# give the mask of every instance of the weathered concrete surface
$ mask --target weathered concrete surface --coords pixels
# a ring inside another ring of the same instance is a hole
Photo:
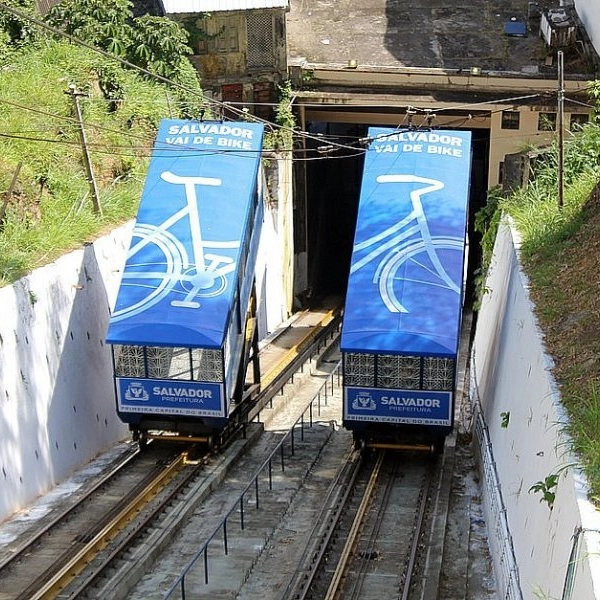
[[[288,54],[290,63],[306,60],[310,63],[345,64],[354,58],[361,66],[418,67],[455,69],[470,69],[473,65],[491,71],[524,72],[530,74],[549,72],[552,67],[546,64],[547,53],[543,41],[539,36],[539,16],[528,17],[529,2],[525,0],[473,0],[469,2],[458,2],[451,0],[321,0],[291,0],[291,9],[287,20]],[[505,35],[505,26],[512,18],[526,25],[526,36],[518,37]],[[571,72],[585,72],[584,67],[576,51],[566,57],[565,68]],[[538,0],[539,9],[558,6],[558,0]]]
[[[127,429],[116,417],[109,351],[104,342],[109,316],[109,307],[114,301],[121,267],[128,242],[130,229],[124,226],[92,245],[87,245],[32,273],[11,286],[0,289],[2,316],[0,320],[0,391],[0,520],[28,504],[68,476],[76,469],[127,435]]]

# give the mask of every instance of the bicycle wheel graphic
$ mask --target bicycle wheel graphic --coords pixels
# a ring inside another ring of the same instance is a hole
[[[127,256],[126,267],[122,277],[121,288],[124,293],[120,294],[112,317],[112,321],[120,321],[141,313],[160,302],[169,295],[174,296],[171,305],[198,309],[199,303],[193,299],[199,297],[211,297],[222,293],[228,284],[225,274],[231,270],[231,266],[225,270],[217,261],[210,262],[205,270],[199,270],[189,259],[184,245],[172,234],[161,226],[137,224],[132,233],[132,246]],[[222,246],[228,247],[232,244],[223,243]]]
[[[399,313],[409,313],[411,308],[406,303],[413,301],[420,303],[436,289],[439,295],[440,289],[451,296],[460,295],[462,287],[464,240],[459,238],[433,236],[430,241],[423,240],[409,241],[386,254],[379,264],[372,281],[378,285],[381,299],[390,312]],[[410,280],[411,298],[403,298],[404,284]],[[454,265],[453,274],[449,273],[444,265]]]
[[[124,293],[120,294],[112,316],[113,321],[123,320],[142,312],[159,302],[170,293],[171,289],[179,280],[183,270],[188,267],[188,258],[184,246],[171,234],[153,225],[141,224],[137,223],[132,233],[132,244],[126,260],[126,269],[123,274],[121,284],[121,289]]]
[[[217,261],[208,264],[207,268],[203,270],[198,270],[194,264],[182,274],[179,279],[181,284],[181,290],[173,290],[174,295],[180,294],[184,296],[182,300],[176,299],[171,300],[171,305],[192,308],[197,308],[201,305],[194,298],[199,297],[206,298],[220,295],[227,288],[227,280],[224,274],[233,270],[235,264],[232,258],[225,263],[225,267],[221,266],[225,258],[221,256]],[[206,255],[205,258],[209,259],[212,255]]]

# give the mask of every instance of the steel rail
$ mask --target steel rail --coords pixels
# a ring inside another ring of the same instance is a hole
[[[323,508],[312,531],[310,538],[311,542],[305,551],[299,567],[282,595],[280,596],[281,600],[288,600],[292,598],[296,600],[304,600],[310,596],[311,587],[321,565],[324,561],[333,536],[344,509],[353,490],[360,471],[364,463],[364,454],[354,451],[340,468],[323,504]]]
[[[31,600],[55,598],[67,587],[72,588],[78,586],[77,593],[81,593],[90,586],[100,573],[130,541],[138,535],[139,528],[129,534],[116,550],[112,550],[109,557],[104,559],[101,567],[96,566],[95,571],[90,574],[90,563],[98,557],[115,538],[160,492],[183,467],[184,454],[175,461],[130,502],[105,524],[98,524],[95,532],[90,534],[91,539],[77,542],[67,559],[55,573],[51,566],[39,580],[45,580],[40,588],[37,580],[17,598]],[[286,355],[284,360],[278,361],[277,366],[269,370],[269,385],[259,393],[258,398],[263,400],[263,406],[269,401],[263,399],[270,394],[270,398],[290,379],[289,370],[298,370],[298,365],[314,352],[314,347],[320,347],[323,340],[337,327],[339,320],[339,311],[333,308]],[[41,531],[21,546],[16,552],[24,552],[35,543],[55,525],[67,517],[78,506],[74,505],[59,515]],[[136,456],[141,452],[136,448],[133,453],[112,470],[87,492],[78,505],[90,496]],[[14,560],[15,554],[0,565],[0,571]],[[77,584],[76,580],[83,574],[83,582]],[[152,520],[152,516],[145,519],[144,524]],[[66,558],[66,552],[57,562]],[[191,441],[184,437],[180,441]],[[233,434],[239,433],[239,427]],[[88,569],[88,575],[82,572]]]
[[[0,573],[12,563],[16,561],[54,527],[82,505],[87,500],[128,464],[138,456],[140,452],[139,448],[132,446],[132,449],[128,450],[125,457],[91,487],[85,493],[75,504],[66,508],[49,521],[32,536],[12,551],[11,556],[0,563]]]
[[[370,532],[367,544],[367,550],[361,553],[362,555],[359,567],[357,570],[356,580],[353,585],[351,593],[346,592],[346,598],[360,598],[360,592],[366,576],[368,556],[372,555],[380,534],[382,526],[395,482],[397,478],[399,466],[399,462],[394,462],[392,471],[385,481],[385,488],[381,504],[381,508],[377,513],[374,525]]]
[[[27,596],[29,600],[38,600],[54,598],[83,571],[92,559],[141,511],[183,468],[185,464],[186,453],[184,452],[165,469],[141,493],[118,512],[89,542],[85,543],[81,549],[75,553],[67,563],[49,579],[45,585],[34,593]]]
[[[341,319],[338,309],[332,309],[326,313],[320,321],[296,344],[283,355],[261,380],[261,399],[256,407],[249,412],[249,420],[255,417],[269,400],[276,394],[286,381],[297,369],[298,364],[306,361],[316,346],[332,332],[336,329]]]
[[[124,540],[120,541],[102,561],[95,566],[92,572],[83,575],[83,580],[78,584],[67,583],[69,587],[70,596],[78,597],[90,588],[103,571],[131,542],[154,518],[156,514],[162,512],[163,508],[185,483],[184,481],[156,508],[148,515],[128,534]],[[292,362],[297,368],[299,357],[305,356],[305,352],[312,352],[315,346],[321,343],[323,335],[328,335],[336,325],[334,311],[330,311],[319,323],[315,328],[317,332],[313,329],[294,348],[301,345],[305,348],[304,352],[298,352]],[[282,387],[289,378],[284,370],[273,377],[272,382]],[[95,557],[92,549],[88,554],[80,553],[88,563]],[[223,447],[240,431],[234,428],[230,431],[231,435],[224,442]],[[99,544],[95,555],[100,553],[108,544]],[[74,574],[73,580],[82,573],[83,569],[76,573],[74,569],[70,570]],[[188,437],[181,440],[189,441]],[[261,392],[260,397],[266,392]],[[204,459],[198,462],[202,463]]]
[[[421,535],[425,519],[425,515],[429,500],[433,477],[432,478],[433,466],[427,470],[427,475],[425,489],[421,491],[420,499],[417,516],[414,528],[414,535],[412,541],[408,560],[405,572],[406,576],[403,582],[401,600],[408,600],[413,576],[418,555]]]
[[[165,509],[189,482],[202,466],[206,464],[209,455],[205,455],[203,458],[193,461],[193,467],[185,478],[164,498],[147,514],[137,522],[136,527],[114,546],[108,554],[97,564],[92,568],[90,573],[83,577],[81,582],[74,582],[77,584],[69,589],[69,597],[80,598],[93,586],[95,582],[122,552],[127,549],[138,536],[159,514],[163,513]]]
[[[371,504],[374,492],[385,457],[385,451],[379,453],[363,495],[360,505],[354,519],[335,571],[325,596],[323,600],[333,600],[336,596],[339,590],[358,536],[362,528],[367,511]]]

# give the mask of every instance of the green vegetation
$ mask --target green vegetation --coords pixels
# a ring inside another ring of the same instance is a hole
[[[123,95],[116,111],[112,101],[105,98],[101,90],[100,75],[107,67],[105,59],[87,50],[62,42],[48,40],[32,50],[21,50],[11,55],[10,68],[0,73],[0,128],[3,150],[0,159],[0,188],[3,192],[0,211],[5,208],[0,227],[0,286],[12,282],[33,268],[50,260],[132,216],[140,194],[148,156],[160,118],[169,114],[168,90],[119,68],[118,74]],[[94,214],[84,167],[77,120],[74,114],[73,98],[66,92],[70,83],[89,95],[80,99],[93,168],[100,193],[103,217]],[[7,196],[14,178],[15,182],[12,194]]]
[[[148,159],[161,118],[211,118],[212,111],[203,98],[198,76],[189,59],[188,32],[167,18],[146,16],[134,19],[129,0],[61,0],[41,22],[34,0],[8,0],[0,11],[0,134],[3,150],[0,160],[0,286],[11,284],[26,273],[133,217],[141,195]],[[281,88],[281,103],[276,117],[283,130],[274,129],[266,138],[267,147],[290,149],[294,124],[290,105],[292,89],[287,84]],[[102,214],[95,213],[91,187],[87,177],[73,95],[69,90],[71,85],[78,92],[84,127]]]
[[[556,143],[539,155],[533,166],[532,179],[527,187],[498,202],[498,207],[510,215],[522,237],[522,256],[525,270],[530,280],[532,296],[548,350],[555,364],[554,372],[560,388],[562,400],[571,418],[568,432],[572,438],[573,448],[580,459],[591,486],[592,500],[600,507],[600,395],[597,383],[600,376],[600,329],[598,322],[600,307],[600,275],[599,266],[600,230],[600,126],[592,121],[566,140],[564,148],[564,206],[559,208],[557,180],[558,150]],[[496,222],[497,215],[491,220],[488,214],[487,223]]]
[[[281,151],[286,152],[292,151],[293,146],[293,134],[296,123],[292,108],[293,98],[293,91],[289,80],[282,85],[278,89],[279,94],[278,105],[275,111],[275,121],[278,127],[276,128],[266,128],[264,137],[263,148],[277,152]],[[267,158],[265,164],[270,163]]]
[[[541,493],[540,502],[546,502],[550,510],[552,510],[555,499],[555,491],[558,484],[559,474],[550,474],[543,481],[539,481],[529,488],[529,493]]]
[[[198,77],[187,56],[191,51],[186,45],[187,33],[171,20],[155,17],[133,18],[129,0],[65,0],[51,10],[43,25],[35,11],[33,0],[11,0],[8,5],[16,14],[4,9],[0,13],[0,134],[3,138],[0,168],[0,285],[11,283],[35,267],[54,259],[66,251],[133,216],[140,196],[149,155],[160,119],[164,117],[185,117],[201,109],[203,101]],[[73,94],[68,92],[70,88],[77,91],[96,185],[100,195],[101,217],[93,209],[91,187],[86,173]],[[90,48],[70,42],[59,30],[83,40]]]

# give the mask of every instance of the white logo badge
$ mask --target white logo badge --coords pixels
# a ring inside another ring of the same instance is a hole
[[[127,391],[126,389],[124,396],[126,400],[133,401],[149,401],[149,395],[146,391],[141,383],[133,382],[128,385]]]
[[[355,410],[365,410],[372,411],[376,410],[376,404],[372,397],[370,392],[363,391],[358,393],[352,402],[352,408]]]

